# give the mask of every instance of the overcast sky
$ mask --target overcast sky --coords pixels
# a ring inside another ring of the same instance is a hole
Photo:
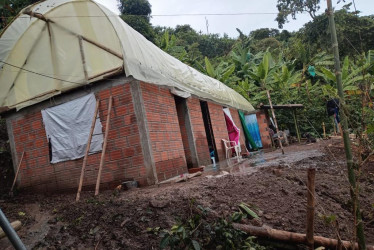
[[[173,27],[177,25],[189,24],[196,30],[207,34],[207,22],[209,33],[218,33],[222,35],[225,33],[232,37],[237,37],[238,35],[236,28],[240,29],[246,34],[253,30],[261,28],[277,28],[277,24],[274,20],[277,14],[270,14],[277,12],[276,6],[277,0],[185,0],[148,0],[152,6],[152,17],[151,22],[154,26],[158,25],[162,26]],[[283,27],[290,31],[298,30],[303,24],[311,20],[308,13],[297,15],[297,20],[292,20]],[[374,14],[374,0],[355,0],[357,9],[361,11],[363,15],[369,15]],[[95,0],[118,14],[117,0]],[[183,14],[237,14],[235,15],[213,15],[183,16]],[[321,0],[321,8],[320,13],[324,12],[326,4],[326,0]],[[352,0],[346,0],[345,3],[341,3],[336,7],[339,8]],[[159,15],[179,15],[177,16],[157,16]],[[252,13],[248,14],[238,15],[241,13]],[[334,5],[337,1],[333,1]]]

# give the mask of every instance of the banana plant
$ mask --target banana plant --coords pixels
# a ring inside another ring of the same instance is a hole
[[[300,72],[295,72],[292,66],[288,66],[285,64],[283,64],[273,72],[273,75],[272,80],[270,83],[272,89],[275,89],[281,93],[281,96],[286,97],[287,101],[291,99],[291,90],[295,85],[296,84],[300,82],[302,77],[301,76]]]
[[[372,66],[369,60],[361,66],[357,66],[350,62],[348,55],[344,60],[342,68],[342,79],[343,89],[347,95],[360,94],[361,92],[359,85],[361,83],[366,79],[372,76],[368,71]],[[320,67],[320,71],[321,72],[317,71],[317,75],[321,76],[325,81],[333,86],[336,82],[336,77],[334,72],[329,69],[325,67]]]
[[[175,35],[174,34],[170,36],[168,30],[166,30],[162,36],[159,42],[160,46],[160,48],[169,54],[175,57],[179,60],[183,62],[185,62],[187,59],[187,52],[184,48],[183,46],[178,46],[177,43],[177,39]]]
[[[272,80],[273,82],[273,75],[276,70],[277,66],[274,61],[269,51],[266,51],[263,57],[261,62],[257,65],[254,65],[251,70],[248,71],[248,73],[256,85],[266,92],[269,104],[271,109],[272,115],[275,125],[276,131],[279,138],[279,132],[277,122],[272,103],[270,94],[271,84]],[[282,154],[284,154],[283,146],[282,145],[280,137],[279,139],[281,150],[282,150]]]
[[[202,72],[213,78],[214,78],[228,85],[232,84],[240,79],[233,74],[235,70],[235,65],[231,63],[232,64],[225,62],[220,62],[218,66],[214,68],[211,63],[209,59],[205,56],[205,67],[204,67],[200,64],[198,64],[198,69]]]

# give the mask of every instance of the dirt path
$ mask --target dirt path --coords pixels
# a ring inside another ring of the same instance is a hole
[[[156,235],[145,232],[147,228],[169,229],[190,213],[191,204],[199,205],[210,210],[213,216],[227,217],[238,210],[238,204],[244,202],[257,207],[263,224],[279,229],[297,232],[305,232],[306,209],[306,168],[313,167],[317,168],[316,179],[317,203],[315,228],[316,234],[328,237],[336,237],[336,228],[329,222],[335,218],[339,223],[339,231],[343,239],[350,240],[352,233],[352,223],[349,199],[350,199],[342,147],[335,145],[329,148],[330,140],[310,145],[295,145],[284,148],[287,154],[283,155],[278,151],[267,153],[258,153],[237,166],[218,169],[208,168],[204,175],[183,183],[165,184],[158,187],[149,187],[118,193],[111,191],[104,192],[98,199],[93,199],[93,193],[85,192],[80,203],[74,203],[75,194],[49,196],[21,195],[15,199],[5,200],[0,205],[11,220],[19,219],[26,225],[20,232],[20,236],[30,248],[75,248],[124,249],[157,249],[161,239]],[[367,242],[374,245],[374,210],[372,205],[374,201],[373,173],[367,172],[362,179],[360,199],[364,217]],[[8,240],[2,239],[0,243],[0,249],[6,249]],[[231,174],[222,175],[223,170]],[[23,211],[25,215],[18,213]]]

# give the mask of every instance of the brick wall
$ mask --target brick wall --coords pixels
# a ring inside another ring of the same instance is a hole
[[[146,183],[145,169],[143,166],[143,158],[140,143],[140,138],[133,107],[129,84],[125,84],[100,91],[96,95],[100,100],[99,114],[104,130],[106,119],[109,96],[113,95],[113,107],[111,117],[106,156],[101,181],[104,183],[114,183],[118,184],[123,180],[129,178],[133,178],[137,180],[142,184]],[[77,188],[81,171],[82,159],[67,161],[55,164],[49,164],[49,155],[48,144],[40,110],[38,110],[17,118],[11,121],[15,144],[15,151],[18,162],[23,151],[26,151],[25,156],[21,166],[20,174],[18,180],[21,187],[28,190],[47,191],[73,189]],[[88,157],[84,181],[84,186],[94,185],[96,181],[97,172],[99,165],[101,153],[96,153]]]
[[[148,123],[149,133],[158,179],[160,181],[170,178],[183,173],[187,172],[187,166],[183,146],[181,134],[174,97],[168,89],[142,82],[141,87],[146,115]]]
[[[246,151],[245,140],[245,136],[241,121],[237,110],[235,109],[230,108],[230,112],[235,124],[240,130],[240,137],[239,141],[241,146],[241,153],[245,153]]]
[[[209,149],[207,138],[204,125],[204,121],[203,121],[201,108],[199,99],[194,97],[192,97],[187,99],[187,104],[190,114],[190,118],[193,130],[193,132],[199,163],[201,165],[207,165],[211,164]]]
[[[223,111],[223,107],[219,105],[214,103],[208,102],[208,106],[214,135],[215,142],[219,160],[221,161],[225,159],[225,149],[222,142],[222,138],[228,140],[228,132],[225,120]]]
[[[257,122],[258,122],[261,139],[262,144],[264,149],[266,148],[270,148],[272,147],[271,143],[271,139],[269,133],[269,126],[268,122],[269,122],[268,118],[267,111],[261,110],[260,111],[256,113]]]

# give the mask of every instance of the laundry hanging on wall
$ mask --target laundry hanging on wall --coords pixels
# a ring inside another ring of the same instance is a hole
[[[239,139],[240,137],[240,129],[236,126],[232,117],[229,109],[227,108],[223,108],[225,119],[229,137],[230,142],[231,141],[235,141],[237,146],[238,144],[239,146],[239,150],[241,151]]]
[[[261,136],[259,131],[259,127],[257,121],[256,115],[254,114],[250,114],[252,115],[246,115],[245,118],[246,127],[247,127],[251,136],[255,143],[258,148],[262,148]]]
[[[50,108],[41,111],[47,136],[50,143],[51,156],[50,163],[56,163],[64,161],[77,159],[84,156],[88,140],[96,104],[96,99],[94,94],[88,95],[60,105]],[[90,154],[101,151],[103,141],[102,126],[99,117],[97,117],[89,152]]]
[[[238,111],[241,123],[242,123],[242,128],[243,126],[244,133],[246,140],[246,145],[248,149],[254,150],[258,150],[259,147],[255,142],[252,135],[251,134],[246,124],[244,114],[242,111]],[[257,124],[257,119],[256,122]]]

